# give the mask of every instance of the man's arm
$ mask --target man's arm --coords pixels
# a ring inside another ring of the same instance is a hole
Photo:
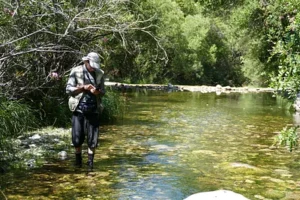
[[[104,77],[105,76],[102,76],[99,90],[100,92],[101,97],[104,96],[106,91],[105,90]]]
[[[72,70],[69,77],[66,88],[66,93],[73,96],[83,92],[86,91],[90,91],[96,88],[91,84],[83,85],[78,85],[77,83],[75,71]]]
[[[95,87],[90,90],[90,92],[94,94],[95,95],[100,95],[100,97],[104,96],[105,92],[104,85],[104,77],[101,78],[101,82],[95,89]]]

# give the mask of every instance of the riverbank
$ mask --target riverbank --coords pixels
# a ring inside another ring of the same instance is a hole
[[[267,88],[245,87],[241,87],[221,86],[222,85],[210,86],[203,85],[199,86],[181,85],[174,85],[170,84],[166,85],[156,84],[131,84],[116,82],[110,82],[108,81],[104,83],[106,86],[114,88],[119,90],[126,91],[134,91],[143,89],[150,90],[168,90],[181,91],[194,92],[209,93],[213,92],[220,93],[225,93],[236,92],[240,93],[255,92],[255,93],[262,92],[274,92],[275,90],[271,88]]]
[[[39,129],[29,132],[24,133],[13,141],[12,149],[8,150],[11,152],[0,152],[4,155],[1,156],[7,156],[7,162],[3,161],[0,165],[0,174],[4,174],[12,169],[29,169],[43,166],[45,164],[54,160],[63,160],[67,159],[72,151],[70,128],[64,128],[44,127],[46,128]]]
[[[283,107],[281,101],[274,101],[271,93],[224,95],[218,99],[214,93],[205,94],[181,92],[163,93],[150,92],[146,95],[126,95],[130,98],[126,112],[120,123],[101,126],[99,144],[95,157],[94,172],[87,174],[86,167],[79,169],[73,168],[74,154],[74,149],[71,144],[71,129],[63,129],[49,128],[42,130],[37,130],[18,138],[18,150],[34,154],[26,154],[22,164],[30,170],[18,171],[8,171],[0,176],[0,189],[7,198],[11,200],[24,199],[117,199],[121,197],[125,199],[164,199],[181,200],[194,193],[224,189],[233,191],[250,199],[280,199],[284,200],[295,199],[300,195],[296,189],[299,184],[299,163],[291,163],[291,155],[294,160],[298,160],[299,155],[297,151],[290,153],[284,149],[272,147],[274,137],[282,128],[292,121],[292,116]],[[83,163],[87,161],[86,148],[84,146]],[[234,98],[241,96],[246,98]]]

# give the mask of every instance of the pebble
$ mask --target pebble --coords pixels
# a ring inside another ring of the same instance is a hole
[[[42,139],[40,138],[42,137],[38,134],[36,134],[30,137],[29,138],[29,139],[34,140]]]
[[[65,160],[67,157],[67,152],[66,151],[62,151],[58,153],[58,156],[61,158],[59,159]]]

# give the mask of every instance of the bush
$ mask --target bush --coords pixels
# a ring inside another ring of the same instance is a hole
[[[125,109],[125,98],[118,93],[117,92],[108,90],[102,100],[102,103],[104,107],[104,109],[101,115],[101,122],[106,122],[104,123],[112,122],[117,120],[117,118],[122,116]]]
[[[46,126],[62,127],[66,127],[71,125],[71,117],[72,113],[70,111],[68,107],[67,100],[63,98],[55,97],[44,97],[41,102],[40,105],[41,103],[39,110],[39,116],[41,121],[41,125]]]
[[[284,146],[291,152],[296,149],[297,149],[298,145],[298,141],[299,137],[297,131],[297,129],[300,127],[296,126],[298,127],[292,127],[288,129],[287,127],[284,127],[282,131],[277,135],[275,139],[275,143],[279,145]]]
[[[28,105],[24,104],[23,104],[19,101],[9,101],[3,98],[1,99],[0,108],[0,152],[1,150],[3,154],[4,153],[12,149],[11,139],[15,138],[19,136],[23,133],[28,131],[38,126],[37,120],[34,114],[34,112]],[[2,156],[1,155],[1,160],[4,156],[6,155]]]

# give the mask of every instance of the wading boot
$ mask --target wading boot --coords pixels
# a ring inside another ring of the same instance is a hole
[[[82,154],[80,153],[75,153],[75,157],[76,155],[75,160],[75,166],[78,167],[82,167]]]
[[[93,171],[93,164],[94,158],[94,154],[88,154],[88,162],[87,163],[88,167],[88,171]]]

